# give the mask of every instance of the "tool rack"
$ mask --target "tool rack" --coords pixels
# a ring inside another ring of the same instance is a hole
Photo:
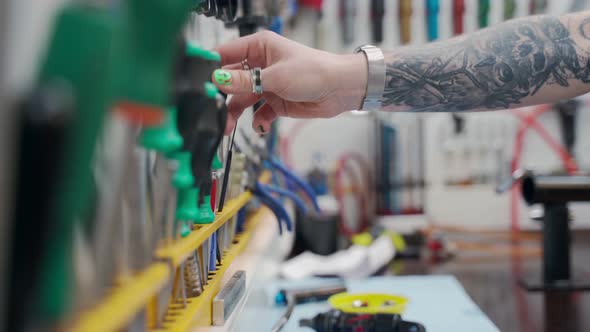
[[[230,248],[222,254],[222,259],[216,270],[209,273],[208,282],[203,288],[203,293],[197,297],[191,297],[187,298],[186,306],[175,303],[170,303],[163,328],[155,329],[151,323],[150,314],[155,311],[157,294],[170,279],[174,277],[173,271],[189,257],[190,253],[196,250],[219,228],[234,217],[252,198],[252,194],[247,191],[227,203],[223,211],[218,213],[213,223],[206,225],[199,226],[188,236],[171,245],[162,247],[156,251],[156,261],[142,272],[131,278],[124,280],[107,295],[102,302],[82,314],[68,329],[69,331],[98,332],[121,331],[138,314],[145,310],[147,313],[149,330],[155,332],[183,332],[198,326],[210,326],[212,322],[212,300],[222,286],[221,281],[224,274],[235,258],[246,246],[264,210],[259,210],[248,217],[244,231],[236,235]],[[263,174],[260,181],[267,182],[270,174]]]

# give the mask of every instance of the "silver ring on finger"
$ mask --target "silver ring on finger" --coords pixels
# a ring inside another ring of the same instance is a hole
[[[262,82],[262,70],[260,67],[256,67],[251,70],[250,70],[252,85],[252,92],[259,95],[263,93]]]

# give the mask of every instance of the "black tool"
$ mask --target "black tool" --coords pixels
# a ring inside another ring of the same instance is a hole
[[[237,26],[239,31],[239,36],[245,36],[250,35],[256,33],[259,27],[268,27],[271,22],[271,17],[267,15],[260,15],[260,13],[256,13],[253,4],[253,0],[242,0],[242,16],[238,17],[234,22],[226,24],[228,27]]]
[[[225,198],[227,190],[230,173],[231,168],[231,164],[233,157],[233,149],[236,131],[237,127],[237,122],[236,126],[233,131],[227,154],[225,167],[224,172],[224,176],[222,182],[221,192],[219,200],[218,208],[218,212],[222,212],[225,202]]]
[[[383,39],[383,22],[385,14],[385,0],[371,0],[371,21],[373,42],[377,44],[382,43]]]
[[[211,165],[222,139],[227,119],[227,108],[216,88],[209,82],[212,72],[220,66],[220,61],[213,56],[211,52],[180,42],[180,53],[176,68],[175,87],[174,95],[178,113],[177,124],[179,131],[185,140],[185,149],[192,153],[191,168],[195,181],[195,187],[200,188],[202,184],[209,184],[211,180]],[[211,184],[207,188],[201,188],[200,195],[210,195]]]
[[[296,289],[284,290],[286,289],[281,289],[275,297],[275,303],[279,305],[286,305],[287,308],[283,314],[275,324],[271,330],[271,332],[279,332],[285,325],[288,321],[296,305],[299,304],[326,301],[330,296],[347,291],[346,285],[342,282],[337,282],[336,284],[330,285],[325,285],[314,288]]]
[[[20,331],[35,324],[35,314],[31,305],[34,301],[39,280],[40,262],[47,250],[49,235],[56,231],[55,221],[52,217],[52,209],[57,181],[62,165],[66,134],[74,114],[74,100],[67,87],[59,84],[50,84],[32,93],[20,106],[18,168],[16,180],[14,220],[12,232],[11,264],[9,280],[7,325],[0,329],[8,331]]]
[[[195,11],[200,14],[210,17],[214,17],[226,23],[230,23],[235,20],[238,8],[238,0],[199,0],[193,9]]]
[[[403,320],[401,316],[397,314],[365,314],[347,313],[337,310],[333,310],[317,315],[311,319],[303,319],[299,321],[299,326],[311,328],[318,332],[355,332],[359,331],[368,332],[425,332],[426,330],[424,326],[418,323]]]

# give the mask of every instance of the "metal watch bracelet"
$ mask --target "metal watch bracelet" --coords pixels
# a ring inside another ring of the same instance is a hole
[[[364,52],[367,62],[368,73],[367,82],[367,87],[365,97],[360,110],[369,111],[379,110],[381,107],[381,101],[383,97],[386,78],[386,72],[384,55],[380,48],[370,45],[364,45],[355,49],[354,53]]]

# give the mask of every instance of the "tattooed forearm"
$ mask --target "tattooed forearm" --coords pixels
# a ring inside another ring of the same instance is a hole
[[[385,109],[420,111],[461,111],[479,109],[498,109],[521,105],[526,100],[538,94],[542,88],[552,85],[563,87],[568,87],[572,84],[590,83],[590,64],[587,52],[588,47],[587,42],[580,46],[579,39],[587,39],[590,34],[590,18],[578,19],[563,23],[560,19],[552,17],[533,17],[510,22],[458,39],[434,44],[424,47],[409,48],[387,56],[387,75],[383,105]]]

